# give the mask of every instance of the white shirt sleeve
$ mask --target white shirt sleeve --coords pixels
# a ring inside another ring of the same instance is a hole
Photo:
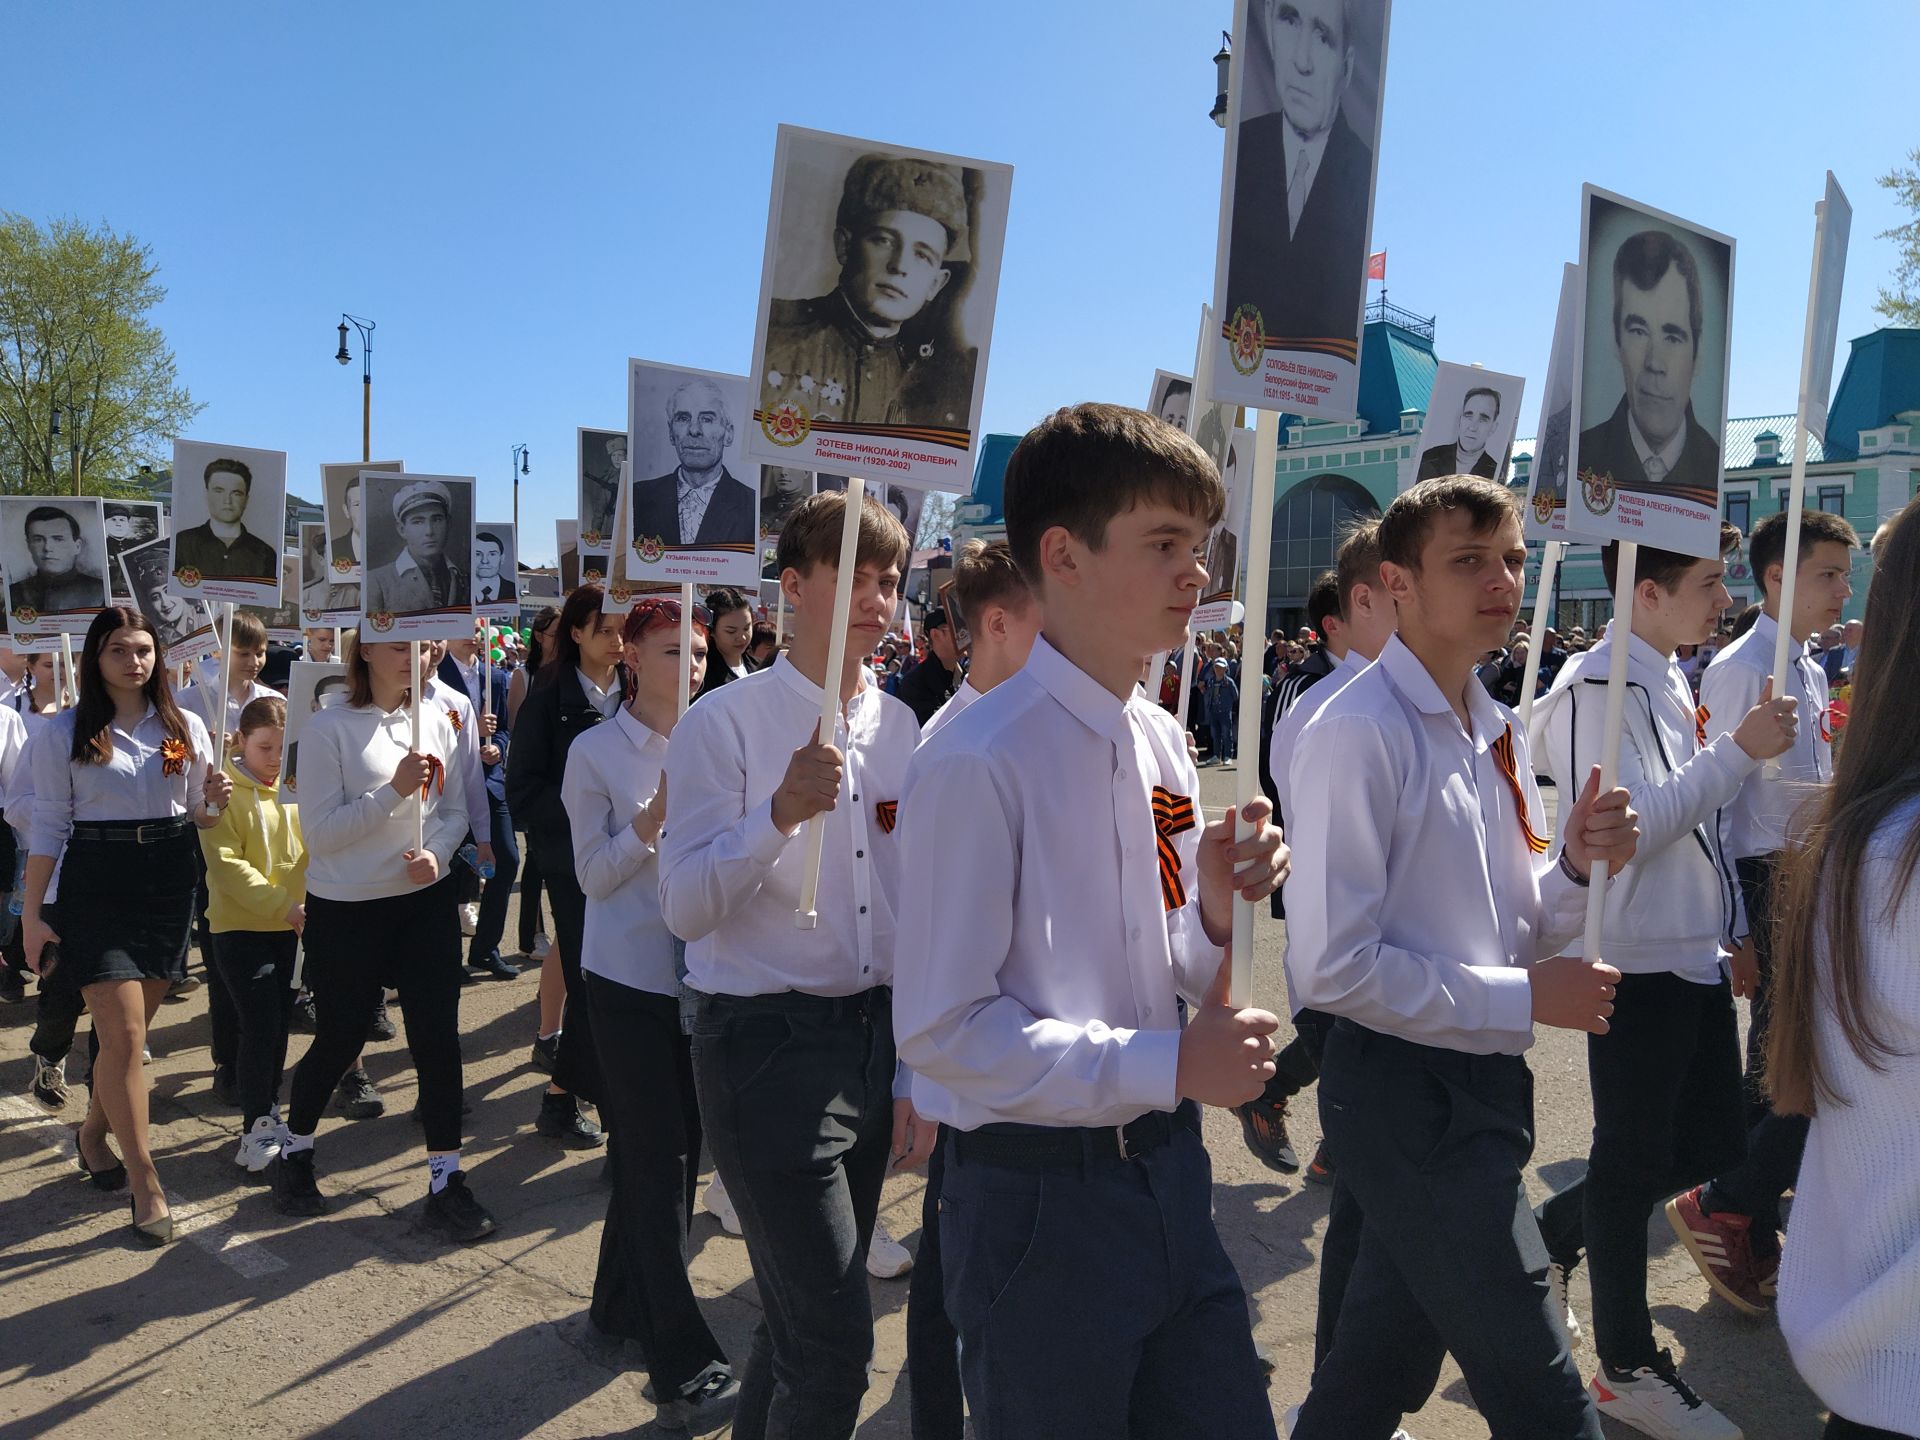
[[[571,750],[560,793],[569,818],[577,879],[587,898],[604,902],[635,877],[655,850],[633,831],[631,806],[617,806],[608,781],[601,774],[597,748],[577,745]],[[609,822],[620,820],[616,829],[609,834]]]
[[[770,798],[747,809],[742,738],[718,713],[694,708],[677,724],[667,763],[672,809],[671,821],[659,844],[662,911],[670,932],[689,943],[705,938],[757,890],[790,837],[773,827]]]
[[[69,747],[72,741],[71,723],[60,724],[57,717],[41,729],[29,752],[33,791],[32,821],[30,835],[30,855],[59,859],[72,832],[74,805]]]
[[[364,794],[348,795],[345,790],[340,744],[352,738],[344,725],[309,722],[303,729],[300,744],[300,814],[304,844],[314,855],[340,855],[374,835],[408,798],[387,781]]]

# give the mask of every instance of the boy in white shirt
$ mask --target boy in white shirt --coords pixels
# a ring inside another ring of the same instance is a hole
[[[907,533],[887,508],[869,499],[862,510],[844,664],[834,683],[841,699],[833,744],[817,743],[846,496],[831,491],[807,499],[788,518],[775,555],[784,595],[795,611],[791,649],[773,665],[704,695],[677,724],[666,766],[670,819],[659,843],[663,919],[686,944],[686,984],[699,996],[691,1041],[695,1085],[709,1148],[742,1227],[764,1307],[741,1381],[734,1435],[750,1440],[772,1433],[797,1440],[844,1440],[855,1428],[872,1350],[872,1315],[864,1267],[887,1167],[919,1164],[931,1146],[934,1127],[918,1125],[896,1065],[890,999],[900,870],[895,829],[907,766],[920,735],[912,712],[869,680],[863,662],[884,635],[909,553]],[[814,927],[797,928],[810,819],[824,827]]]
[[[918,1112],[948,1127],[939,1219],[947,1310],[958,1330],[968,1408],[979,1440],[1082,1435],[1272,1436],[1274,1422],[1250,1335],[1244,1291],[1214,1229],[1197,1103],[1228,1105],[1253,1097],[1270,1074],[1275,1015],[1225,1003],[1233,895],[1264,900],[1283,874],[1286,854],[1263,797],[1246,808],[1256,835],[1236,844],[1230,817],[1200,829],[1196,772],[1177,722],[1138,689],[1149,657],[1180,643],[1207,577],[1199,558],[1225,501],[1216,467],[1187,436],[1141,411],[1090,403],[1057,412],[1025,436],[1009,461],[1005,489],[1009,544],[1040,602],[1043,629],[1024,668],[951,723],[916,755],[901,810],[907,873],[940,878],[902,896],[896,1022]],[[1180,997],[1193,1006],[1181,1029]]]
[[[1721,816],[1720,833],[1726,856],[1736,867],[1758,972],[1751,1000],[1746,1069],[1748,1140],[1746,1161],[1668,1202],[1666,1217],[1714,1291],[1748,1315],[1760,1315],[1770,1308],[1779,1261],[1780,1200],[1799,1171],[1809,1121],[1806,1116],[1773,1114],[1762,1075],[1769,1015],[1774,880],[1795,815],[1833,778],[1828,677],[1808,652],[1808,640],[1838,619],[1852,592],[1849,577],[1857,534],[1843,516],[1804,510],[1800,534],[1788,674],[1773,692],[1798,701],[1801,725],[1777,766],[1754,769]],[[1721,650],[1703,673],[1700,694],[1709,740],[1735,725],[1757,702],[1772,671],[1778,631],[1787,515],[1779,512],[1756,523],[1748,545],[1750,566],[1764,587],[1762,612],[1751,629]]]
[[[1523,1058],[1535,1023],[1604,1031],[1618,971],[1556,953],[1582,927],[1590,871],[1632,858],[1636,830],[1624,790],[1599,796],[1597,771],[1586,780],[1563,823],[1564,849],[1550,860],[1524,736],[1473,675],[1477,660],[1507,635],[1520,605],[1526,550],[1514,497],[1501,485],[1474,477],[1443,476],[1420,483],[1394,500],[1380,523],[1381,578],[1397,609],[1398,632],[1371,666],[1324,705],[1295,745],[1288,788],[1297,867],[1288,885],[1288,966],[1296,1002],[1337,1017],[1324,1042],[1319,1094],[1323,1133],[1365,1224],[1332,1341],[1293,1429],[1294,1440],[1383,1440],[1430,1394],[1446,1352],[1455,1355],[1495,1440],[1602,1440],[1598,1420],[1551,1312],[1547,1255],[1526,1197],[1523,1171],[1533,1152],[1533,1083]]]
[[[1797,702],[1766,693],[1712,742],[1675,650],[1708,637],[1731,600],[1723,581],[1725,558],[1740,553],[1740,531],[1724,525],[1721,557],[1705,559],[1640,547],[1636,569],[1619,778],[1634,797],[1642,831],[1636,856],[1609,893],[1602,946],[1607,961],[1621,971],[1610,1029],[1587,1042],[1595,1124],[1587,1174],[1538,1210],[1558,1297],[1584,1249],[1590,1262],[1598,1369],[1588,1389],[1601,1413],[1656,1437],[1737,1440],[1740,1431],[1691,1390],[1655,1338],[1647,1297],[1647,1218],[1661,1200],[1744,1157],[1746,1132],[1734,996],[1752,992],[1752,949],[1735,944],[1744,912],[1718,836],[1719,814],[1761,762],[1788,749],[1795,735]],[[1598,759],[1603,736],[1608,670],[1623,627],[1615,622],[1597,646],[1572,658],[1531,714],[1531,748],[1563,794],[1572,792]],[[1601,549],[1608,587],[1614,586],[1617,546]]]
[[[199,679],[176,692],[177,703],[199,715],[217,744],[221,732],[227,733],[230,750],[237,738],[239,715],[252,700],[278,694],[257,681],[267,659],[268,639],[265,627],[258,617],[236,611],[232,619],[230,641],[218,666],[208,666]],[[221,679],[219,665],[230,668],[224,723],[218,714],[221,701]]]
[[[1038,606],[1005,541],[989,543],[973,539],[963,546],[954,566],[953,588],[969,638],[969,662],[960,686],[923,728],[922,741],[930,739],[982,696],[1024,666],[1041,627]]]

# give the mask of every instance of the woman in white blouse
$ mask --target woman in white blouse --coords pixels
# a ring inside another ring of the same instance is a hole
[[[96,615],[82,648],[78,704],[52,718],[32,745],[34,797],[22,922],[27,961],[46,984],[79,993],[91,1013],[98,1053],[92,1070],[92,1101],[77,1138],[79,1167],[104,1190],[131,1185],[131,1224],[144,1242],[160,1245],[172,1239],[172,1219],[148,1143],[148,1091],[141,1064],[147,1029],[170,984],[184,977],[197,878],[195,826],[210,827],[231,794],[231,778],[213,771],[213,748],[203,723],[175,705],[153,627],[137,610],[113,605]],[[106,1143],[109,1130],[121,1145],[121,1161]]]
[[[691,655],[682,654],[679,601],[644,599],[627,614],[622,632],[623,656],[631,682],[624,703],[607,722],[580,733],[571,748],[560,792],[570,826],[576,874],[587,901],[580,964],[596,1036],[620,1039],[597,1046],[602,1085],[600,1113],[612,1137],[613,1190],[604,1227],[590,1314],[599,1331],[637,1341],[646,1359],[664,1422],[683,1426],[737,1392],[732,1370],[695,1301],[685,1269],[701,1141],[688,1038],[679,1023],[677,946],[661,916],[656,845],[666,817],[665,757],[683,691],[699,688],[707,657],[706,625],[695,614]]]

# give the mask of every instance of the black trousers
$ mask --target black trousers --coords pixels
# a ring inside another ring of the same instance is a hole
[[[1404,1415],[1430,1396],[1446,1352],[1455,1355],[1493,1440],[1603,1440],[1599,1422],[1551,1309],[1547,1253],[1525,1194],[1523,1171],[1534,1148],[1532,1075],[1520,1056],[1471,1055],[1385,1036],[1342,1019],[1327,1036],[1318,1098],[1328,1146],[1363,1219],[1359,1246],[1328,1355],[1318,1364],[1293,1440],[1388,1440]]]
[[[1749,1133],[1746,1160],[1735,1169],[1715,1176],[1703,1200],[1708,1211],[1728,1210],[1750,1216],[1758,1226],[1775,1231],[1781,1230],[1780,1200],[1797,1179],[1811,1118],[1773,1113],[1764,1082],[1764,1060],[1770,1019],[1773,923],[1772,904],[1778,868],[1777,856],[1741,858],[1737,866],[1755,945],[1760,980],[1751,1006],[1747,1048],[1746,1092]]]
[[[1833,1412],[1823,1433],[1823,1440],[1917,1440],[1914,1436],[1901,1434],[1890,1430],[1858,1424]]]
[[[944,1274],[939,1241],[939,1204],[946,1164],[945,1146],[946,1132],[943,1126],[928,1161],[922,1210],[920,1240],[910,1278],[906,1327],[907,1364],[912,1440],[964,1440],[964,1402],[958,1350],[958,1335],[945,1309]]]
[[[529,843],[521,876],[521,901],[518,923],[518,940],[520,953],[530,954],[533,948],[535,935],[540,931],[540,905],[544,877],[537,857]]]
[[[277,1105],[287,1049],[289,1021],[294,993],[290,985],[299,938],[292,932],[226,931],[212,935],[213,989],[224,993],[236,1019],[237,1038],[234,1059],[244,1129]]]
[[[461,1146],[462,1062],[457,1016],[460,988],[460,930],[451,876],[430,886],[396,896],[360,901],[338,901],[310,895],[307,904],[305,980],[316,1002],[318,1030],[293,1075],[288,1125],[293,1134],[313,1134],[331,1093],[361,1049],[384,987],[391,984],[400,994],[406,1043],[418,1078],[421,1110],[428,1152],[456,1151]]]
[[[489,793],[491,842],[495,871],[493,878],[485,882],[481,892],[477,927],[469,947],[469,963],[482,960],[498,949],[504,937],[507,913],[520,859],[515,833],[504,799]]]
[[[711,1155],[740,1218],[762,1304],[762,1316],[753,1333],[734,1424],[736,1440],[843,1440],[854,1433],[872,1351],[872,1309],[864,1263],[889,1158],[895,1057],[889,989],[883,987],[834,999],[789,992],[757,997],[705,996],[698,1003],[692,1042],[695,1081]]]
[[[1550,1257],[1570,1266],[1585,1251],[1589,1262],[1596,1348],[1601,1359],[1620,1370],[1651,1364],[1659,1353],[1647,1299],[1647,1218],[1655,1205],[1742,1161],[1747,1148],[1737,1020],[1729,983],[1702,986],[1670,973],[1624,974],[1617,985],[1611,1027],[1606,1035],[1588,1036],[1588,1060],[1595,1124],[1587,1174],[1540,1206],[1537,1215]]]
[[[710,1365],[727,1359],[696,1302],[687,1273],[688,1230],[693,1210],[702,1132],[693,1079],[690,1043],[680,1027],[677,999],[632,988],[588,971],[585,988],[602,1036],[617,1038],[599,1058],[606,1084],[600,1112],[610,1134],[613,1186],[603,1230],[589,1316],[599,1331],[638,1342],[657,1394],[670,1398]]]
[[[571,868],[562,869],[549,858],[544,876],[554,919],[553,941],[558,947],[567,1000],[552,1084],[581,1099],[597,1105],[602,1095],[593,1034],[592,1009],[584,989],[580,960],[583,943],[586,901]]]

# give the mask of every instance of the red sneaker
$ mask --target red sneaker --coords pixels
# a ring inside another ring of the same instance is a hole
[[[1699,1204],[1704,1187],[1696,1187],[1671,1199],[1664,1208],[1668,1222],[1715,1293],[1749,1316],[1761,1316],[1767,1313],[1769,1302],[1760,1289],[1754,1260],[1750,1217],[1731,1213],[1707,1214]]]

